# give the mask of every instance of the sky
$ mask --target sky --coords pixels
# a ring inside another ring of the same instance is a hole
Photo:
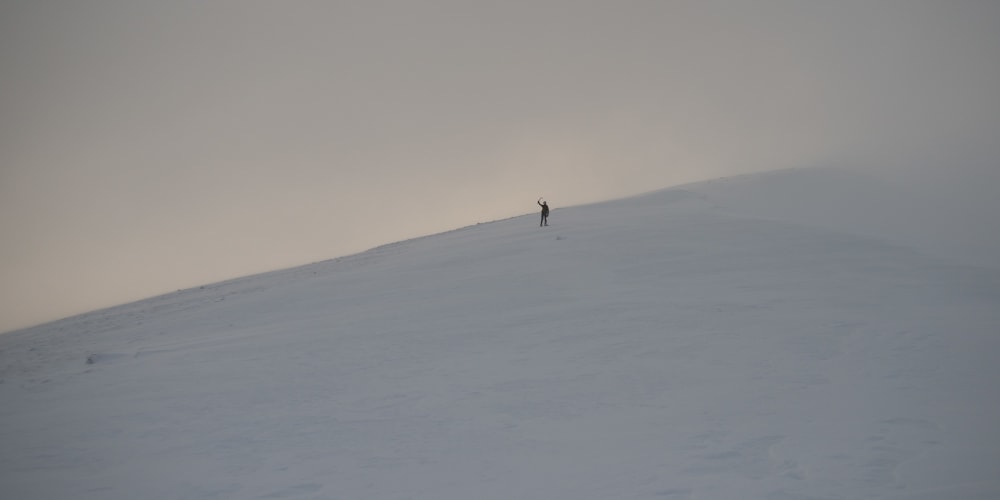
[[[531,212],[539,196],[548,200],[558,225],[558,207],[616,198],[691,181],[788,167],[841,166],[874,171],[962,216],[947,223],[982,227],[982,234],[995,234],[1000,163],[1000,1],[569,1],[294,1],[1,0],[0,22],[0,331],[215,281],[355,253],[384,243]]]

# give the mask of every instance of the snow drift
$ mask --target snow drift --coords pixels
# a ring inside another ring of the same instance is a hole
[[[956,264],[878,226],[884,211],[857,218],[850,189],[879,190],[850,175],[826,183],[827,171],[791,171],[694,184],[618,201],[553,210],[550,227],[539,229],[535,215],[481,224],[307,266],[191,289],[0,336],[0,497],[26,499],[317,498],[520,499],[876,499],[997,498],[1000,494],[1000,390],[1000,307],[1000,272]]]

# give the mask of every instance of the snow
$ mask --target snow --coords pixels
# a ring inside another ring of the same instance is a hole
[[[988,499],[1000,498],[1000,362],[1000,272],[932,255],[889,223],[880,237],[876,222],[891,220],[883,211],[858,218],[848,187],[877,194],[864,178],[841,173],[837,183],[823,181],[828,170],[778,172],[688,185],[623,200],[553,210],[548,228],[538,228],[536,214],[471,226],[306,266],[204,286],[0,336],[0,498],[21,499],[469,499]]]

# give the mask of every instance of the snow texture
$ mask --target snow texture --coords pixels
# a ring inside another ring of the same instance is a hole
[[[774,499],[1000,499],[1000,272],[933,257],[903,238],[876,236],[883,212],[859,218],[849,196],[829,192],[865,180],[837,174],[839,182],[822,182],[828,171],[779,172],[690,185],[623,200],[553,210],[548,228],[538,228],[536,214],[481,224],[319,263],[182,291],[0,336],[0,499]]]

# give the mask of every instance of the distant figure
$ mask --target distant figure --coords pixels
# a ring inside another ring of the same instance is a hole
[[[548,226],[547,219],[549,212],[549,208],[546,201],[543,201],[540,197],[538,201],[537,200],[538,205],[542,207],[541,213],[541,217],[540,226]]]

